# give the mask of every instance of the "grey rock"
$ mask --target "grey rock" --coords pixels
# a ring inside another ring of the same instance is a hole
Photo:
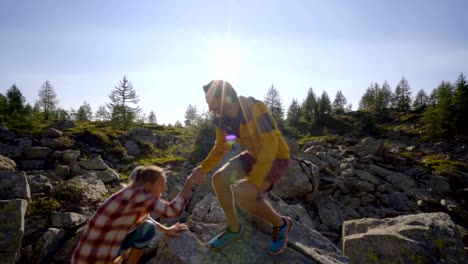
[[[42,159],[37,159],[35,160],[21,160],[19,164],[22,171],[23,170],[40,170],[44,169],[45,165],[46,165],[46,161]]]
[[[59,247],[61,240],[65,235],[65,230],[61,229],[53,228],[49,228],[41,237],[38,241],[34,248],[33,257],[33,263],[37,263],[37,264],[46,262],[51,256],[54,252]]]
[[[7,157],[0,155],[0,171],[17,171],[16,164],[14,161]]]
[[[0,143],[0,155],[2,155],[11,158],[17,158],[21,157],[23,150],[20,148],[16,146],[7,145],[7,144]]]
[[[59,165],[55,168],[54,172],[56,176],[61,178],[64,179],[68,179],[68,178],[70,175],[70,167],[66,165]]]
[[[287,174],[282,177],[277,185],[274,190],[277,195],[284,199],[293,198],[298,198],[303,196],[312,191],[313,187],[309,180],[307,176],[302,169],[302,168],[296,160],[291,160],[289,165]]]
[[[45,159],[54,151],[50,148],[46,147],[29,147],[25,149],[25,158],[30,159]]]
[[[345,187],[351,191],[352,193],[369,192],[373,192],[375,191],[375,187],[370,183],[366,181],[358,180],[354,178],[349,177],[345,177],[344,180]]]
[[[125,143],[125,147],[128,154],[133,156],[137,156],[141,154],[141,150],[138,144],[135,142],[131,140],[127,140]]]
[[[343,223],[343,214],[340,207],[339,203],[335,200],[328,194],[324,194],[317,198],[315,202],[321,220],[325,225],[334,230],[340,230]]]
[[[80,156],[81,155],[79,150],[64,150],[62,156],[62,160],[63,164],[67,165],[71,165],[75,164]]]
[[[371,174],[369,172],[361,170],[355,170],[355,174],[358,178],[362,180],[367,181],[375,185],[377,185],[379,184],[379,180]]]
[[[41,141],[41,145],[45,147],[48,147],[54,149],[68,147],[68,143],[58,138],[42,138]]]
[[[103,161],[101,157],[95,157],[88,160],[82,161],[79,164],[81,167],[87,170],[105,170],[109,169],[109,166]]]
[[[24,137],[22,138],[17,138],[13,140],[13,144],[18,147],[22,149],[26,148],[27,147],[32,147],[32,138],[28,137]]]
[[[52,223],[52,227],[61,228],[66,228],[68,229],[80,226],[86,222],[87,221],[87,217],[83,215],[77,213],[71,212],[57,212],[59,213],[54,213],[51,218]]]
[[[31,199],[30,193],[30,189],[28,184],[26,174],[23,172],[8,172],[0,171],[0,199],[17,199],[17,198],[29,200]]]
[[[47,135],[56,138],[54,137],[59,137],[63,136],[63,132],[60,131],[54,128],[51,127],[47,129]]]
[[[405,191],[409,189],[413,186],[415,185],[415,184],[414,180],[410,177],[404,174],[388,170],[373,164],[372,163],[369,167],[370,172],[382,178],[390,183],[396,187],[397,189]]]
[[[13,200],[0,200],[0,251],[6,258],[16,260],[16,253],[19,251],[24,231],[24,216],[26,211],[27,203],[25,200],[19,199]]]
[[[16,135],[6,127],[1,125],[0,126],[0,140],[4,141],[8,141],[14,139]]]
[[[43,193],[47,194],[51,191],[53,187],[50,179],[47,177],[43,175],[38,174],[36,175],[27,175],[27,177],[30,188],[31,193]]]
[[[390,262],[401,263],[466,263],[467,259],[461,239],[453,223],[448,215],[444,213],[431,213],[427,214],[420,214],[400,216],[395,218],[380,219],[364,219],[345,221],[343,228],[343,253],[350,258],[353,263],[386,263]]]
[[[58,263],[67,263],[71,260],[73,253],[79,242],[83,234],[86,227],[87,226],[84,226],[79,228],[74,236],[68,240],[60,250],[54,255],[53,259]]]

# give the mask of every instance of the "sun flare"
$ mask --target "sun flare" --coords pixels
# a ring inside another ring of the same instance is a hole
[[[214,66],[216,71],[216,75],[223,79],[235,79],[238,73],[240,63],[241,59],[241,53],[231,48],[221,48],[216,50],[215,49],[214,58]]]

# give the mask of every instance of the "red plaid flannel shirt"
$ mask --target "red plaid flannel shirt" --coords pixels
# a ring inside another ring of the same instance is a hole
[[[188,202],[185,198],[179,195],[170,203],[162,199],[158,199],[152,194],[141,187],[133,188],[131,187],[123,189],[109,197],[98,209],[91,218],[85,231],[78,245],[73,254],[71,262],[75,264],[82,263],[113,263],[117,257],[123,241],[132,228],[141,223],[149,214],[153,214],[167,218],[176,217],[181,214]]]

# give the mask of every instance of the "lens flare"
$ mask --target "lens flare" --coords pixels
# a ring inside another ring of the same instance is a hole
[[[234,145],[236,142],[236,135],[227,135],[226,138],[227,143],[230,145]]]

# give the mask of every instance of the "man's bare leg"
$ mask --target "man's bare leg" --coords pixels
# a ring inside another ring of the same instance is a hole
[[[228,168],[227,164],[213,175],[212,182],[216,195],[223,210],[225,214],[227,221],[228,226],[232,232],[239,232],[240,226],[235,207],[234,202],[233,196],[233,192],[231,188],[231,180],[233,171]],[[233,179],[237,180],[236,175]]]
[[[263,197],[255,185],[250,182],[246,180],[240,180],[238,187],[238,197],[239,205],[243,208],[252,213],[270,222],[274,226],[279,226],[283,225],[283,220],[281,217]]]

